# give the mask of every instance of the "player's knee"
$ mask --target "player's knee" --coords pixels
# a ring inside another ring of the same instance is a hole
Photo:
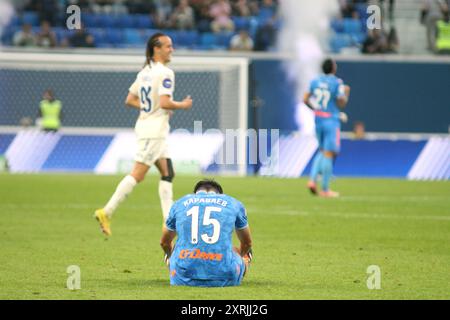
[[[175,174],[172,163],[171,159],[167,159],[167,172],[168,170],[167,174],[163,175],[161,178],[162,181],[164,181],[172,183],[173,180],[175,176]]]
[[[163,176],[162,175],[161,180],[164,181],[172,183],[175,176],[174,174],[170,175],[171,174]]]
[[[140,183],[145,179],[145,175],[138,174],[132,173],[131,175],[136,181],[136,183]]]

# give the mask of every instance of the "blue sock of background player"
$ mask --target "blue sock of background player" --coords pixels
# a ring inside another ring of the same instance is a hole
[[[323,155],[321,163],[322,181],[322,189],[324,192],[328,192],[330,190],[329,186],[333,171],[333,158],[330,158]]]
[[[323,153],[320,151],[319,151],[314,158],[311,170],[310,179],[315,183],[317,183],[319,173],[320,173],[321,162],[323,158]]]
[[[318,193],[316,184],[318,179],[318,176],[321,172],[321,166],[322,160],[324,157],[322,151],[319,151],[313,160],[313,162],[310,175],[310,179],[308,182],[307,186],[310,191],[313,195],[317,195]]]

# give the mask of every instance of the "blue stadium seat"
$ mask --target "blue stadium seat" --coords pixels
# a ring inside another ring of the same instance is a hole
[[[86,31],[93,36],[96,47],[101,47],[105,44],[108,44],[108,40],[106,37],[105,30],[100,28],[91,28]]]
[[[360,19],[366,21],[369,15],[368,16],[367,9],[367,4],[363,3],[358,3],[356,4],[355,5],[356,11],[358,12]]]
[[[169,36],[172,40],[173,44],[177,44],[178,42],[178,31],[172,30],[162,30],[163,33]]]
[[[115,26],[116,22],[116,18],[117,17],[106,14],[100,14],[96,16],[95,22],[96,20],[95,27],[108,28],[112,28]]]
[[[7,26],[8,27],[20,27],[22,24],[20,17],[16,15],[14,15],[9,22]]]
[[[119,29],[106,29],[105,32],[105,38],[106,42],[110,44],[115,47],[116,46],[120,45],[119,44],[124,42],[123,32]]]
[[[348,34],[335,34],[330,41],[330,47],[332,52],[335,53],[340,53],[340,52],[343,48],[351,46],[353,42],[351,38]]]
[[[187,47],[189,48],[195,46],[199,41],[199,35],[197,31],[178,31],[177,34],[177,39],[176,46]]]
[[[359,33],[355,33],[350,35],[354,43],[362,44],[365,40],[367,36],[367,33],[361,32]]]
[[[1,40],[2,44],[7,45],[12,45],[12,43],[15,32],[21,30],[21,27],[11,27],[11,26],[4,29],[2,34],[1,36]]]
[[[97,26],[97,16],[93,14],[85,13],[84,12],[81,16],[81,18],[82,22],[86,28],[96,28]]]
[[[52,29],[56,36],[58,44],[59,43],[65,39],[69,37],[68,31],[68,29],[60,27],[54,27]]]
[[[37,14],[37,13],[29,11],[25,12],[24,12],[22,16],[22,23],[25,24],[30,24],[33,26],[39,26],[39,18]]]
[[[124,34],[125,42],[123,43],[130,45],[142,45],[142,37],[140,31],[137,29],[132,28],[128,28],[124,30]]]
[[[333,19],[331,22],[331,28],[337,33],[343,33],[344,31],[344,24],[342,19]]]
[[[250,28],[250,19],[247,17],[243,17],[233,16],[232,19],[235,25],[235,29],[237,30],[241,30],[243,29],[248,31]]]
[[[160,32],[160,30],[154,29],[143,29],[142,31],[141,38],[142,36],[142,41],[146,43],[150,37],[154,35],[155,33]]]
[[[121,28],[135,28],[137,25],[136,21],[135,23],[135,18],[131,15],[126,14],[124,15],[120,15],[115,18],[115,26]]]
[[[234,33],[230,32],[221,32],[216,35],[217,41],[217,45],[221,47],[228,48],[230,44],[231,38],[233,37]]]
[[[134,14],[135,23],[136,27],[144,29],[149,29],[153,27],[153,22],[150,15],[144,14],[136,14],[135,16]]]
[[[352,19],[344,19],[343,21],[344,31],[345,33],[350,34],[357,34],[362,32],[362,26],[360,20]]]
[[[207,32],[209,33],[204,33],[201,35],[200,44],[203,49],[212,49],[216,47],[218,43],[218,40],[215,34],[213,33],[211,33]]]
[[[270,20],[274,15],[274,13],[272,9],[262,7],[259,11],[259,13],[257,17],[258,21],[259,24],[262,25],[266,24],[268,20]]]

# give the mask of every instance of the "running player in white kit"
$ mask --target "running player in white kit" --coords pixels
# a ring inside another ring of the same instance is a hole
[[[171,60],[171,56],[174,51],[171,38],[162,33],[156,33],[148,40],[146,54],[146,65],[138,74],[136,80],[129,89],[129,93],[126,99],[126,105],[140,110],[140,114],[135,126],[138,148],[135,158],[135,163],[131,173],[124,178],[117,187],[115,192],[104,207],[95,211],[95,218],[99,221],[102,232],[107,235],[111,235],[110,221],[114,212],[118,206],[132,191],[137,184],[143,181],[151,165],[155,164],[161,175],[161,180],[159,184],[159,193],[163,216],[163,225],[166,220],[173,202],[172,182],[174,177],[174,172],[171,160],[168,154],[167,142],[166,140],[170,130],[169,120],[172,110],[192,108],[192,100],[190,96],[179,102],[172,99],[175,85],[174,72],[166,66]]]

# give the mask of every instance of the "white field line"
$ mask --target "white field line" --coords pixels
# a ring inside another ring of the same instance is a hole
[[[270,210],[265,209],[263,210],[247,206],[247,210],[250,216],[262,214],[279,215],[310,217],[318,216],[321,217],[331,217],[347,219],[378,219],[401,220],[417,220],[446,221],[450,221],[450,215],[419,215],[397,214],[370,213],[354,212],[334,212],[316,211],[312,212],[306,211],[300,211],[284,208],[274,208]],[[53,210],[76,209],[82,209],[89,213],[99,207],[98,204],[90,204],[68,203],[63,205],[41,204],[37,205],[33,204],[12,204],[4,203],[0,205],[0,216],[3,210],[15,210],[19,211],[24,210]],[[159,202],[151,205],[126,205],[127,209],[138,210],[144,210],[155,209],[155,206],[159,211]]]
[[[277,211],[273,214],[281,215],[298,216],[306,216],[311,217],[315,216],[326,217],[340,218],[347,219],[378,219],[401,220],[417,220],[446,221],[450,221],[450,216],[431,216],[425,215],[421,216],[417,215],[409,215],[387,214],[372,213],[350,212],[313,212],[297,212],[293,210],[288,210],[284,211]]]

